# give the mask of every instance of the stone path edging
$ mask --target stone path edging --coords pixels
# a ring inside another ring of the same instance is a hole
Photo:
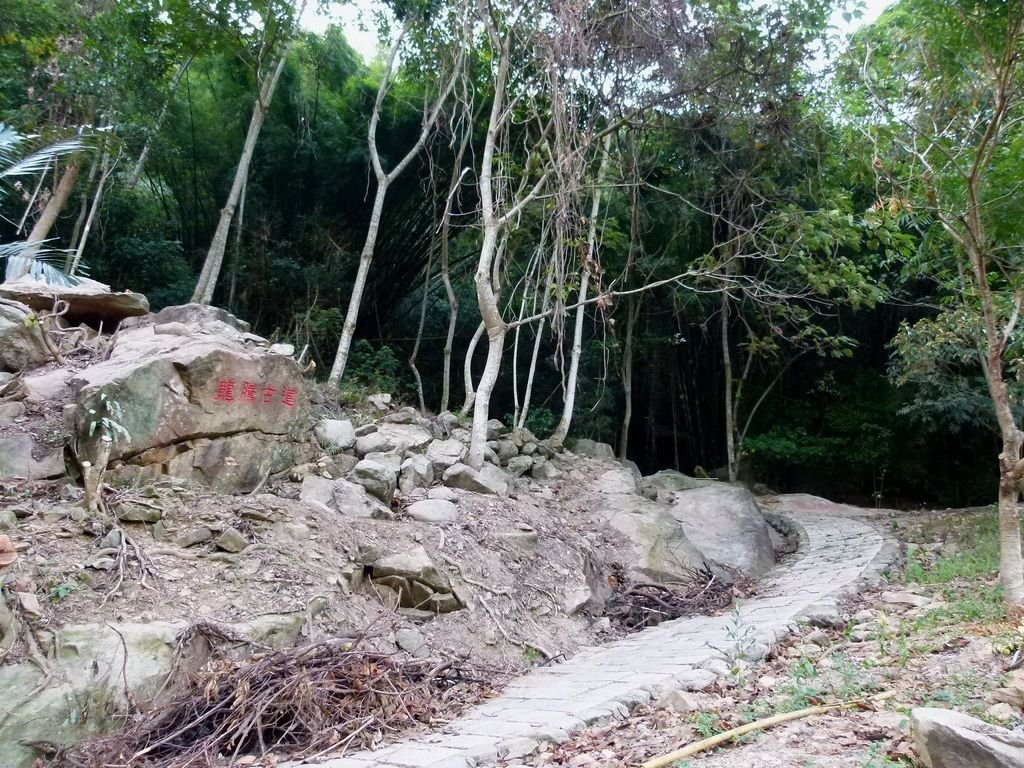
[[[694,617],[667,622],[603,646],[583,648],[566,663],[537,669],[509,684],[500,696],[474,708],[438,732],[422,735],[372,751],[363,751],[317,763],[289,764],[340,768],[475,768],[531,754],[541,742],[566,740],[573,731],[626,716],[632,708],[672,690],[703,688],[728,669],[720,649],[756,660],[801,620],[827,624],[839,619],[838,600],[880,580],[882,572],[899,557],[899,546],[861,518],[863,512],[808,495],[782,496],[776,510],[798,525],[807,546],[761,581],[758,597],[738,603],[741,643],[728,630],[734,616]]]

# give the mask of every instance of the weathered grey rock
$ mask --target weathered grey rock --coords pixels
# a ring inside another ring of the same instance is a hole
[[[63,453],[63,447],[37,443],[30,434],[16,434],[5,437],[0,437],[0,480],[17,479],[35,480],[58,477],[66,473]]]
[[[70,383],[75,396],[74,428],[80,440],[86,440],[86,458],[93,458],[93,446],[87,440],[92,424],[100,415],[107,415],[107,403],[118,403],[121,413],[117,419],[131,439],[120,435],[109,458],[142,468],[143,480],[163,474],[195,481],[226,493],[253,490],[270,475],[299,464],[311,452],[305,433],[309,406],[304,377],[294,360],[247,345],[240,339],[210,332],[187,337],[154,334],[151,327],[139,327],[120,333],[109,359],[80,371]]]
[[[745,487],[720,484],[676,493],[669,509],[673,517],[679,522],[687,538],[708,558],[722,565],[737,569],[749,577],[756,578],[768,572],[775,564],[775,554],[767,524],[752,494]]]
[[[175,539],[175,544],[180,547],[186,548],[211,541],[213,538],[213,532],[207,527],[200,527],[184,532]]]
[[[303,480],[300,496],[301,500],[326,514],[338,513],[350,517],[375,518],[391,518],[391,510],[375,497],[370,495],[362,485],[343,479],[332,480],[308,474]]]
[[[443,481],[448,486],[484,494],[507,495],[508,489],[508,475],[495,465],[486,464],[478,471],[464,464],[459,463],[450,467],[444,472]]]
[[[419,631],[412,629],[404,628],[396,631],[395,636],[395,641],[397,646],[411,655],[415,658],[424,658],[430,656],[430,650],[424,637]]]
[[[358,456],[363,457],[371,453],[380,453],[392,451],[396,450],[396,443],[387,436],[377,431],[358,437],[355,443],[355,451]]]
[[[248,333],[251,329],[250,324],[236,317],[224,309],[202,304],[193,303],[162,308],[154,316],[154,323],[159,324],[175,322],[188,325],[209,326],[216,323],[228,326],[242,333]]]
[[[502,438],[495,441],[495,451],[500,462],[503,466],[507,464],[509,460],[518,455],[518,448],[513,440]]]
[[[686,491],[718,484],[717,480],[706,478],[694,478],[672,469],[666,469],[644,478],[647,482],[656,487],[668,491]]]
[[[411,518],[420,522],[429,523],[439,523],[450,522],[458,519],[458,507],[453,503],[449,501],[428,498],[409,505],[405,510],[406,514]]]
[[[486,463],[496,466],[500,466],[501,462],[496,451],[489,446],[485,446],[484,451],[484,459]]]
[[[486,436],[488,440],[494,440],[504,434],[508,431],[503,422],[498,419],[490,419],[487,423],[487,434]]]
[[[396,475],[385,464],[365,459],[358,463],[351,473],[350,480],[362,486],[373,496],[379,499],[387,505],[390,505],[397,487]]]
[[[13,510],[9,509],[0,509],[0,532],[12,530],[17,524],[17,517]]]
[[[0,403],[0,424],[5,424],[13,422],[17,419],[24,415],[26,411],[24,403],[17,401],[9,402]]]
[[[214,542],[214,547],[230,553],[239,553],[246,549],[250,543],[242,533],[233,527],[228,527],[218,535]]]
[[[61,285],[37,281],[29,278],[23,278],[0,284],[0,297],[17,301],[37,311],[51,310],[57,300],[66,302],[68,307],[63,316],[65,321],[74,325],[83,322],[96,326],[101,322],[110,329],[127,317],[147,315],[149,311],[149,301],[141,294],[130,292],[112,292],[109,286],[92,280],[83,279],[76,285]]]
[[[417,488],[428,487],[434,480],[434,471],[432,463],[423,455],[413,455],[403,461],[400,468],[399,487],[403,494],[408,494]]]
[[[421,418],[416,409],[410,406],[405,406],[395,411],[384,416],[383,421],[388,423],[401,424],[412,424],[419,423]]]
[[[268,351],[269,354],[276,354],[290,357],[294,355],[295,351],[294,345],[287,343],[277,343],[269,346]]]
[[[377,431],[377,424],[370,422],[355,427],[354,431],[357,438],[373,433]]]
[[[633,579],[669,583],[688,583],[692,578],[690,569],[701,566],[705,559],[704,554],[687,538],[678,522],[664,506],[633,494],[605,494],[595,498],[591,506],[594,515],[624,536],[631,546],[620,553],[623,564]]]
[[[525,456],[532,456],[538,452],[538,444],[535,442],[525,442],[521,448],[521,454]]]
[[[367,461],[371,461],[385,466],[388,470],[396,476],[399,474],[403,463],[402,455],[393,451],[387,452],[373,452],[366,454],[363,458]]]
[[[25,742],[75,744],[122,724],[136,705],[147,710],[178,692],[173,685],[166,686],[180,636],[187,641],[180,658],[190,660],[186,672],[194,672],[208,659],[209,647],[200,636],[189,642],[184,622],[102,623],[51,627],[43,648],[53,674],[44,687],[44,674],[31,662],[0,664],[0,689],[8,701],[20,703],[0,724],[0,764],[5,768],[31,768],[39,754]],[[230,632],[276,649],[295,645],[307,616],[304,611],[292,614],[272,614],[228,627]]]
[[[36,367],[52,359],[43,340],[34,312],[28,306],[0,304],[0,370],[13,372]]]
[[[417,424],[405,424],[383,423],[378,425],[378,434],[384,435],[393,445],[396,452],[403,454],[409,451],[417,451],[426,447],[433,439],[432,434],[425,428]]]
[[[595,441],[590,439],[583,438],[577,439],[573,445],[573,452],[580,456],[595,458],[615,459],[615,452],[611,445]]]
[[[370,395],[366,398],[368,403],[378,410],[382,411],[386,411],[389,407],[392,401],[392,397],[391,394],[385,393],[376,393]]]
[[[458,496],[452,489],[442,486],[429,488],[427,495],[428,499],[438,499],[453,502],[457,501]]]
[[[389,576],[398,576],[422,582],[437,591],[448,592],[451,588],[448,578],[441,573],[425,549],[421,546],[417,546],[405,551],[385,556],[375,561],[372,565],[374,579]]]
[[[508,462],[506,469],[510,476],[517,478],[522,476],[532,469],[534,461],[530,456],[517,455],[511,458]]]
[[[637,482],[635,476],[627,469],[623,467],[617,467],[601,473],[594,481],[591,486],[594,491],[607,494],[633,494],[637,492]]]
[[[926,768],[1024,768],[1024,735],[981,721],[958,712],[934,708],[919,708],[911,710],[911,730],[915,746],[922,763]]]
[[[426,449],[426,457],[432,464],[436,475],[441,475],[447,469],[453,465],[461,462],[466,457],[467,449],[463,443],[455,439],[446,439],[444,440],[434,440],[429,443]]]
[[[128,522],[157,523],[164,515],[164,510],[156,505],[146,505],[127,501],[119,503],[113,507],[113,511],[116,518],[123,522]]]
[[[435,613],[448,613],[458,611],[462,606],[455,594],[444,592],[437,592],[430,596],[426,608]]]
[[[534,459],[533,465],[530,471],[531,476],[535,479],[549,481],[557,479],[561,477],[563,473],[549,460],[540,460]]]
[[[905,591],[899,592],[888,591],[881,594],[881,601],[889,605],[908,608],[921,607],[928,605],[932,600],[928,597]]]
[[[326,451],[335,453],[352,448],[356,442],[355,430],[350,420],[322,419],[315,427],[314,434],[320,446]]]
[[[574,586],[568,589],[563,600],[563,609],[567,615],[572,616],[576,615],[584,610],[591,602],[593,595],[590,589],[586,584]]]

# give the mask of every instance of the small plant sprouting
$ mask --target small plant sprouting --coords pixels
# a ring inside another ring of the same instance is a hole
[[[116,400],[109,399],[106,392],[100,392],[98,408],[91,408],[87,411],[90,416],[88,434],[92,439],[98,430],[101,440],[112,443],[116,442],[120,439],[130,443],[131,435],[121,422],[124,417],[123,406]]]
[[[758,642],[755,628],[745,622],[738,606],[735,606],[730,615],[730,619],[726,629],[726,637],[729,644],[724,648],[720,648],[709,643],[709,646],[720,653],[728,665],[730,674],[738,685],[743,685],[750,660]]]

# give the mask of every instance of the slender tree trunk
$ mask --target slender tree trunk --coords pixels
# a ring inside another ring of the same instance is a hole
[[[135,188],[140,180],[149,155],[154,137],[158,135],[161,129],[172,99],[182,78],[185,74],[195,56],[190,56],[182,64],[172,79],[167,97],[162,106],[155,123],[147,134],[146,140],[126,183],[126,189],[130,191]]]
[[[450,240],[451,208],[462,177],[460,167],[468,142],[470,133],[468,129],[464,134],[453,170],[441,227],[441,276],[449,306],[449,314],[445,344],[443,350],[442,390],[440,412],[448,411],[450,400],[451,374],[451,360],[459,308],[459,303],[450,278]]]
[[[482,321],[478,326],[468,345],[464,361],[463,370],[464,389],[465,393],[463,405],[459,412],[459,417],[465,417],[474,406],[476,394],[472,373],[472,363],[475,351],[485,331],[485,325]]]
[[[81,195],[81,203],[78,216],[74,225],[69,242],[69,249],[72,251],[77,250],[78,243],[81,236],[82,229],[89,212],[89,192],[92,188],[101,163],[94,160],[90,165],[90,171],[84,188]],[[66,257],[64,267],[65,271],[70,271],[73,254],[69,252]]]
[[[73,190],[80,172],[80,165],[78,161],[72,161],[65,170],[39,218],[33,227],[27,239],[28,245],[19,259],[9,259],[5,279],[9,281],[17,279],[29,273],[34,259],[43,243],[48,237],[61,212],[64,208]]]
[[[580,305],[576,311],[575,323],[569,369],[566,383],[563,410],[560,420],[550,439],[553,446],[561,446],[567,437],[571,424],[574,410],[580,361],[582,353],[582,340],[586,307],[582,302],[586,302],[591,272],[596,272],[595,255],[596,251],[598,218],[610,147],[611,134],[608,134],[605,141],[592,198],[591,214],[588,229],[587,250],[582,267],[578,301]]]
[[[243,149],[227,201],[223,208],[192,299],[194,303],[211,304],[225,254],[231,224],[247,179],[253,154],[275,90],[285,65],[291,46],[291,39],[285,45],[275,67],[261,85],[259,93],[254,105]]]
[[[624,406],[618,455],[620,460],[624,462],[628,457],[628,445],[632,414],[632,397],[635,329],[639,315],[641,303],[640,297],[630,295],[627,306],[627,319],[623,347],[623,370],[622,379]]]
[[[480,469],[484,461],[490,400],[499,375],[507,326],[501,317],[497,296],[493,287],[492,269],[498,234],[497,222],[485,223],[485,232],[480,261],[474,278],[478,302],[486,331],[488,344],[488,354],[475,394],[471,442],[467,462],[473,468]]]
[[[386,180],[383,185],[379,185],[376,192],[367,235],[361,254],[356,276],[353,286],[338,348],[328,380],[329,385],[337,386],[343,377],[356,327],[362,298],[365,288],[378,234],[387,188]]]
[[[247,179],[241,191],[237,220],[235,224],[235,237],[229,285],[228,303],[228,310],[234,313],[238,272],[240,264],[245,205],[247,194]]]
[[[416,364],[416,360],[421,345],[425,323],[426,311],[428,300],[433,257],[433,247],[429,253],[424,282],[417,333],[414,345],[408,361],[415,379],[421,414],[425,416],[427,411],[425,403],[422,380]]]
[[[531,406],[533,388],[541,344],[546,323],[546,318],[541,318],[538,322],[531,357],[521,410],[516,425],[516,429],[521,430],[525,428]]]
[[[389,172],[384,171],[377,148],[376,135],[384,100],[390,86],[401,42],[411,29],[416,17],[410,14],[389,53],[388,63],[377,94],[368,130],[368,149],[377,183],[377,187],[370,224],[361,254],[359,266],[338,348],[328,381],[330,385],[338,386],[343,376],[355,331],[367,277],[374,253],[385,196],[390,185],[408,166],[421,151],[441,114],[442,108],[453,91],[464,54],[461,48],[446,84],[440,87],[433,104],[424,113],[420,131],[415,143]]]
[[[724,386],[725,426],[728,477],[730,482],[735,482],[737,478],[733,392],[733,374],[729,338],[729,294],[723,290],[721,306],[721,347],[723,363]]]
[[[102,156],[98,183],[91,207],[69,269],[68,274],[73,276],[78,268],[96,216],[101,204],[106,182],[111,172],[109,153],[105,151]]]

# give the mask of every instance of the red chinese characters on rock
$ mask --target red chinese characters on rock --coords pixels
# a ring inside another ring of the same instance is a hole
[[[280,391],[280,396],[275,402],[288,408],[294,408],[297,403],[297,390],[293,387],[285,387],[281,388],[249,381],[239,383],[232,379],[220,379],[217,384],[214,401],[227,404],[232,403],[274,405],[275,401],[275,395]]]

